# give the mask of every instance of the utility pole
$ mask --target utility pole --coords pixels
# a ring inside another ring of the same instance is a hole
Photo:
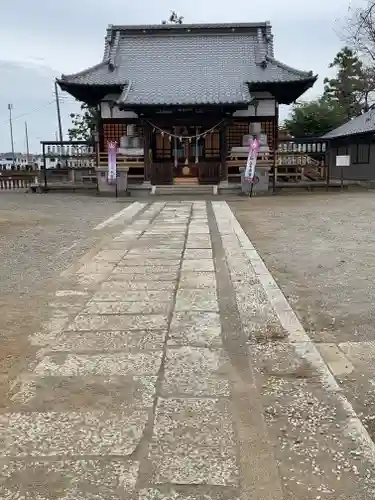
[[[27,160],[27,164],[29,167],[30,159],[29,140],[28,135],[28,128],[26,120],[25,123],[25,134],[26,144]]]
[[[59,134],[59,139],[61,143],[63,140],[62,124],[61,120],[60,103],[59,97],[58,86],[56,79],[55,82],[55,93],[56,105],[57,115]]]
[[[12,114],[13,104],[8,104],[9,116],[10,134],[11,141],[12,155],[12,160],[13,168],[15,165],[15,161],[14,142],[13,133]]]

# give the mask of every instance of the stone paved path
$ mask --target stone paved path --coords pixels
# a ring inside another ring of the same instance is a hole
[[[49,314],[39,331],[30,334],[30,343],[39,349],[37,359],[15,382],[11,404],[0,412],[0,498],[6,500],[272,500],[375,499],[375,447],[315,348],[225,202],[198,202],[139,204],[118,234],[104,236],[102,245],[60,277]]]

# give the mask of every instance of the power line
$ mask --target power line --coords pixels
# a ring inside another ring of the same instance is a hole
[[[27,116],[31,114],[42,110],[52,104],[55,103],[55,100],[51,100],[53,101],[50,101],[43,106],[30,111],[13,117],[13,121],[23,117]],[[5,121],[1,123],[8,123],[8,120],[3,120]]]

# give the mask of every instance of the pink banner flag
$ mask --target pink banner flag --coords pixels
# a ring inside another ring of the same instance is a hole
[[[116,183],[117,177],[117,166],[116,162],[117,148],[117,143],[115,142],[109,142],[108,145],[108,167],[107,180],[108,184],[112,184]]]
[[[246,165],[244,177],[246,181],[251,182],[253,182],[255,174],[255,170],[257,159],[258,154],[260,146],[259,140],[260,139],[256,138],[252,140],[250,140],[249,147],[249,152]]]

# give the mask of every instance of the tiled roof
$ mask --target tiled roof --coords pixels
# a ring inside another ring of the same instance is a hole
[[[69,82],[70,84],[83,85],[102,85],[106,86],[115,85],[123,86],[128,82],[120,68],[115,68],[110,70],[108,61],[105,61],[75,74],[67,75],[62,75],[60,82]]]
[[[323,136],[323,138],[330,139],[342,137],[359,134],[371,133],[375,133],[375,109],[371,109],[371,110],[357,117],[350,120],[339,127],[331,131]]]
[[[123,85],[123,91],[119,101],[125,105],[239,104],[251,102],[251,83],[288,82],[315,80],[311,72],[302,72],[289,67],[274,59],[271,27],[268,22],[258,23],[194,25],[110,26],[107,32],[104,59],[101,64],[75,75],[63,76],[59,82],[66,84],[85,85]]]

